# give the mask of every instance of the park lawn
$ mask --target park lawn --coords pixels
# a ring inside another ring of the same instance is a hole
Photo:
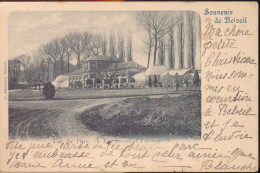
[[[45,100],[44,97],[44,96],[41,91],[38,90],[26,89],[23,90],[21,89],[17,90],[9,90],[9,101],[41,101]],[[54,99],[60,100],[69,99],[81,99],[85,98],[89,96],[91,91],[89,90],[77,88],[79,89],[73,89],[60,89],[56,90],[55,94]]]
[[[9,90],[8,94],[9,100],[10,101],[29,101],[44,100],[44,96],[43,96],[42,92],[38,91],[40,90],[24,89],[25,90],[21,89],[16,89],[18,90]]]
[[[57,89],[55,93],[54,100],[70,100],[79,99],[94,98],[115,97],[133,96],[163,94],[168,90],[166,89],[168,88],[161,88],[157,87],[159,88],[135,88],[113,89],[89,89],[73,88],[61,89]],[[9,101],[41,101],[45,100],[43,95],[41,91],[38,90],[26,89],[23,90],[21,89],[17,90],[9,90]],[[168,89],[175,93],[179,93],[182,91],[177,91],[173,88],[169,89]]]
[[[177,137],[200,138],[201,132],[201,95],[200,91],[194,91],[194,92],[177,97],[171,97],[151,98],[143,96],[142,97],[128,98],[115,104],[99,105],[83,112],[79,120],[86,125],[89,129],[100,133],[104,135],[121,136],[127,137],[132,136],[145,136],[158,137],[160,136]]]

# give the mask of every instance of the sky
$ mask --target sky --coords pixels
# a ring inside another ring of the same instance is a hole
[[[109,34],[110,31],[116,32],[118,31],[122,32],[127,33],[131,31],[133,38],[133,55],[134,61],[142,65],[147,66],[147,56],[145,53],[145,46],[144,42],[145,38],[145,32],[138,28],[136,22],[136,16],[135,12],[120,12],[116,11],[110,12],[91,11],[87,12],[81,11],[83,12],[64,12],[60,11],[54,12],[24,12],[20,11],[18,12],[14,12],[9,15],[8,22],[9,50],[8,48],[9,58],[11,59],[22,54],[27,54],[31,55],[32,52],[36,50],[42,45],[46,44],[54,38],[61,37],[71,32],[81,32],[86,31],[94,33],[105,33]]]

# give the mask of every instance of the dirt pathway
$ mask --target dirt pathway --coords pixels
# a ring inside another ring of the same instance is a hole
[[[78,119],[81,113],[90,108],[94,106],[115,102],[116,102],[125,98],[106,98],[102,99],[95,99],[73,100],[51,101],[41,101],[33,102],[27,101],[23,102],[11,101],[9,103],[9,107],[14,111],[10,111],[9,114],[10,122],[15,123],[15,124],[9,127],[11,138],[31,139],[34,138],[59,138],[70,137],[74,136],[81,137],[89,135],[97,135],[96,132],[89,131],[86,126],[81,123]],[[26,110],[24,114],[21,110]]]

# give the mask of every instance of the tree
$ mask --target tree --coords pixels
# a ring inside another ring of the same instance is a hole
[[[152,87],[152,83],[151,74],[150,76],[149,74],[147,83],[149,87]]]
[[[135,79],[134,77],[130,77],[129,80],[130,86],[133,88],[134,87]]]
[[[109,38],[109,51],[110,49],[109,53],[110,51],[110,56],[114,58],[116,58],[117,53],[116,50],[116,41],[115,34],[112,32],[111,31]]]
[[[179,30],[179,35],[180,35],[179,39],[180,45],[179,43],[180,47],[180,62],[178,63],[180,63],[179,67],[182,68],[183,68],[183,56],[184,52],[183,54],[184,49],[183,51],[184,43],[184,38],[183,40],[184,36],[183,25],[183,20],[181,17],[180,23],[178,28]]]
[[[139,12],[137,16],[137,20],[139,24],[139,28],[140,27],[150,33],[153,41],[154,51],[154,65],[156,65],[156,60],[158,45],[158,41],[166,34],[170,31],[170,18],[168,13],[166,12],[152,11],[146,12]]]
[[[198,39],[200,32],[200,24],[199,22],[200,18],[198,14],[196,12],[192,11],[189,11],[185,13],[187,13],[188,26],[189,32],[188,30],[189,35],[189,39],[190,47],[189,52],[190,50],[190,59],[191,67],[195,68],[195,66],[200,67],[200,45],[200,39]],[[196,64],[195,60],[199,60],[198,64]]]
[[[120,81],[120,87],[121,87],[125,88],[126,86],[126,81],[127,83],[126,78],[121,78]]]
[[[50,61],[53,65],[53,78],[54,80],[57,76],[57,62],[59,58],[60,50],[58,39],[55,39],[43,46],[43,51],[45,55],[48,59],[48,68],[50,65]]]
[[[107,55],[107,40],[106,35],[103,35],[102,38],[101,48],[102,50],[102,55]]]
[[[102,64],[99,69],[98,67],[97,76],[98,78],[103,79],[108,83],[105,84],[109,84],[110,88],[112,85],[111,85],[113,81],[113,80],[119,76],[120,75],[121,75],[119,68],[118,63],[114,63],[109,65],[105,64]]]
[[[193,78],[193,85],[195,86],[199,86],[200,79],[199,78],[198,70],[195,70],[195,72]]]
[[[153,76],[153,80],[152,80],[154,88],[155,87],[157,87],[158,82],[157,75],[155,73]]]
[[[164,38],[162,38],[164,37],[160,38],[159,42],[159,46],[158,49],[159,47],[157,61],[157,65],[164,65],[165,61],[165,47]]]
[[[132,39],[132,35],[131,31],[128,31],[127,41],[126,50],[127,54],[126,52],[127,56],[126,59],[127,63],[128,61],[132,61],[133,59],[133,55],[132,51],[133,53]]]
[[[124,36],[122,32],[118,32],[117,37],[117,41],[118,39],[117,44],[117,48],[118,56],[121,61],[125,61],[125,43]]]
[[[170,76],[168,72],[167,74],[162,77],[162,83],[164,87],[168,87],[173,86],[173,82],[171,74]]]
[[[77,69],[81,68],[81,55],[88,52],[89,54],[89,46],[91,39],[91,34],[87,33],[89,32],[86,32],[82,33],[72,33],[68,36],[72,50],[76,53],[77,57]]]
[[[22,62],[22,66],[24,77],[26,81],[29,85],[30,86],[31,86],[35,83],[37,79],[36,77],[38,72],[37,71],[37,67],[38,67],[40,63],[40,59],[38,59],[38,55],[37,54],[37,58],[35,53],[33,53],[33,60],[31,56],[25,55],[20,56]]]
[[[175,81],[176,89],[178,92],[179,82],[179,77],[177,72],[175,75]]]
[[[34,64],[36,68],[35,75],[36,82],[38,83],[39,89],[40,91],[40,87],[44,82],[45,75],[46,69],[46,67],[45,60],[40,49],[37,49],[39,50],[33,52],[33,59],[35,63],[36,64]]]
[[[147,49],[147,52],[144,52],[148,55],[147,68],[149,68],[150,64],[151,55],[153,43],[153,41],[150,29],[149,27],[147,31],[148,37],[148,41],[144,41],[144,43],[147,47],[148,51]]]
[[[92,84],[92,80],[88,79],[87,78],[86,85],[87,83],[87,88],[91,88]]]
[[[65,53],[67,57],[67,74],[71,73],[70,72],[70,58],[73,53],[72,45],[71,45],[72,43],[70,41],[69,35],[66,35],[64,41],[62,42],[63,44],[64,50],[65,48]]]
[[[93,55],[98,55],[100,54],[99,49],[103,48],[102,47],[103,38],[102,35],[98,34],[94,35],[92,35],[91,38],[91,40],[89,44],[90,50]]]
[[[174,66],[175,59],[173,51],[174,47],[174,37],[173,33],[174,23],[170,23],[172,24],[168,26],[171,28],[169,28],[168,37],[168,44],[166,41],[167,47],[167,52],[168,54],[166,59],[165,60],[165,64],[168,70],[173,68]]]
[[[116,77],[113,82],[117,85],[114,87],[118,88],[119,79]]]
[[[19,76],[20,78],[21,68],[21,61],[19,59],[15,58],[16,59],[8,60],[8,77],[9,87],[10,89],[16,87],[13,85],[17,85],[18,84]]]
[[[58,46],[59,56],[60,70],[60,74],[63,75],[65,71],[64,68],[65,67],[64,64],[64,55],[65,57],[68,52],[70,48],[67,47],[69,47],[68,42],[66,38],[67,37],[62,37],[64,38],[58,39]]]
[[[95,81],[96,87],[99,88],[102,82],[100,78],[96,78]]]

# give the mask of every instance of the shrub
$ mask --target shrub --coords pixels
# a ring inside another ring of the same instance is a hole
[[[195,86],[199,86],[199,82],[200,82],[198,71],[196,70],[194,74],[193,81],[193,85]]]
[[[126,78],[121,78],[120,81],[120,83],[126,83]]]
[[[114,83],[118,84],[119,83],[119,79],[117,78],[115,78],[114,81]]]
[[[131,77],[129,80],[129,82],[135,83],[133,82],[135,82],[135,78]]]
[[[82,88],[82,82],[80,81],[75,81],[73,85],[74,85],[75,88],[79,87],[77,88]]]
[[[53,98],[55,94],[55,86],[51,84],[53,83],[49,82],[48,82],[44,85],[43,90],[44,91],[42,91],[45,98],[46,99],[53,99]]]
[[[95,78],[95,82],[98,84],[102,83],[101,79],[97,78],[96,80]]]
[[[158,82],[157,75],[155,73],[153,76],[153,83],[154,87],[157,87]]]
[[[152,80],[150,75],[149,74],[148,81],[148,86],[151,87],[152,87]]]

